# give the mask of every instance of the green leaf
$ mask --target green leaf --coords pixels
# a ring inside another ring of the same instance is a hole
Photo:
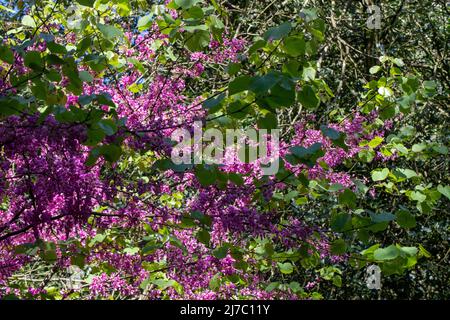
[[[297,77],[301,74],[299,74],[300,63],[297,61],[293,59],[294,60],[290,60],[283,65],[282,68],[283,73],[289,74],[290,76]]]
[[[95,99],[98,103],[98,104],[102,105],[106,105],[114,108],[115,107],[115,103],[113,102],[111,97],[109,93],[101,93],[103,94],[99,94],[95,95]]]
[[[178,284],[175,280],[161,279],[154,279],[156,280],[151,280],[150,283],[155,285],[157,286],[159,290],[164,290],[170,287],[174,287]]]
[[[435,90],[437,86],[437,83],[434,81],[424,81],[423,85],[426,90]]]
[[[383,69],[379,66],[374,66],[369,69],[370,74],[375,74],[382,70]]]
[[[229,173],[228,177],[230,181],[234,183],[235,185],[240,186],[244,184],[244,180],[240,174],[234,173]]]
[[[329,192],[334,192],[339,191],[345,189],[345,188],[342,184],[338,183],[337,183],[330,185],[330,187],[328,189]]]
[[[433,151],[434,151],[441,154],[446,155],[448,154],[448,148],[444,145],[435,145],[432,147]]]
[[[395,58],[391,60],[393,61],[392,62],[399,67],[403,67],[404,65],[404,63],[402,59],[400,58]]]
[[[301,290],[303,290],[301,285],[297,282],[296,281],[292,281],[291,283],[290,281],[289,287],[294,293],[301,292],[303,291]],[[267,292],[267,289],[266,290]]]
[[[142,31],[149,28],[150,27],[153,20],[153,14],[149,14],[139,18],[137,23],[137,27],[139,31]]]
[[[396,108],[393,104],[392,106],[388,106],[381,109],[380,114],[380,118],[383,120],[389,119],[395,116],[396,112]]]
[[[328,126],[321,126],[321,128],[320,128],[323,134],[333,140],[339,139],[340,135],[340,132],[332,128],[326,127]]]
[[[206,99],[203,103],[203,107],[208,109],[208,112],[211,114],[217,112],[220,108],[221,104],[225,97],[225,93],[221,93],[221,94],[214,98],[210,98]]]
[[[174,3],[179,7],[180,7],[185,10],[190,8],[196,4],[200,0],[174,0]]]
[[[14,13],[15,11],[3,5],[0,5],[0,9],[5,10],[3,11],[7,11],[11,13]]]
[[[84,268],[85,264],[85,255],[81,254],[76,254],[70,257],[71,265],[74,265],[79,267],[80,268]]]
[[[407,210],[405,210],[401,209],[403,210],[398,210],[396,213],[396,220],[399,225],[404,228],[411,229],[409,228],[414,228],[416,225],[416,220],[414,216]]]
[[[67,52],[66,48],[62,45],[58,44],[54,42],[47,42],[46,45],[47,47],[52,53],[57,54],[63,54],[67,53]]]
[[[405,95],[398,99],[399,107],[400,105],[400,110],[405,113],[409,113],[411,106],[415,101],[416,98],[414,93],[410,95]]]
[[[262,76],[257,76],[252,78],[249,88],[250,90],[257,94],[262,94],[267,92],[273,87],[280,81],[280,79],[276,74],[272,73],[269,73]]]
[[[193,211],[191,214],[192,219],[193,219],[197,220],[204,225],[209,226],[211,226],[212,220],[210,216],[206,215],[199,211]]]
[[[27,15],[26,15],[22,17],[22,22],[21,20],[22,25],[28,26],[34,28],[36,27],[36,24],[34,20],[31,16]]]
[[[302,71],[302,76],[303,80],[307,81],[311,81],[315,79],[316,77],[316,69],[315,69],[312,67],[305,67]]]
[[[444,186],[440,185],[438,185],[437,190],[439,192],[443,195],[449,199],[450,199],[450,186],[448,185]]]
[[[145,73],[145,69],[142,63],[138,60],[134,58],[129,58],[128,61],[132,63],[135,68],[141,73],[143,74]]]
[[[224,246],[217,248],[213,251],[214,258],[215,257],[219,259],[222,259],[226,257],[228,253],[228,246],[224,245]]]
[[[281,273],[286,274],[290,274],[294,271],[294,267],[293,266],[290,262],[285,262],[287,263],[278,263],[278,266],[281,272]]]
[[[409,194],[411,200],[418,201],[420,203],[425,201],[426,199],[426,195],[418,191],[414,191]]]
[[[195,25],[189,26],[191,25],[184,27],[185,31],[192,33],[193,33],[200,30],[206,31],[208,30],[208,26],[204,25]]]
[[[393,93],[392,89],[391,89],[387,87],[380,87],[378,90],[378,92],[381,96],[386,97],[390,97],[394,94]]]
[[[398,257],[400,253],[400,251],[395,245],[391,245],[385,248],[379,248],[374,251],[374,259],[382,261],[388,260],[392,260]]]
[[[414,177],[418,177],[417,173],[414,171],[410,169],[408,169],[398,168],[393,171],[394,175],[398,176],[401,178],[403,178],[410,179]]]
[[[79,73],[79,77],[82,81],[87,82],[92,82],[94,79],[92,75],[87,71],[80,71]]]
[[[30,51],[25,54],[24,62],[25,66],[29,67],[33,69],[38,69],[38,70],[42,69],[42,59],[40,53],[37,51]]]
[[[332,280],[332,282],[335,286],[340,287],[342,286],[342,277],[339,275],[335,275]]]
[[[9,47],[2,45],[0,45],[0,60],[1,60],[9,64],[13,64],[14,62],[14,56],[13,52]]]
[[[295,103],[295,95],[296,93],[293,87],[288,89],[280,83],[274,86],[270,90],[270,94],[260,101],[266,102],[270,106],[273,108],[288,107]],[[265,106],[263,103],[262,105],[263,109]]]
[[[211,29],[213,34],[216,39],[222,39],[222,34],[225,28],[225,26],[222,20],[216,15],[209,15],[208,20],[207,22]]]
[[[418,248],[414,247],[401,247],[400,249],[401,253],[403,253],[407,255],[408,256],[416,256],[418,252]]]
[[[193,19],[202,19],[204,17],[204,13],[202,8],[197,6],[192,6],[188,11],[189,17]]]
[[[355,194],[349,189],[345,189],[344,192],[340,193],[339,196],[339,203],[343,205],[346,205],[351,208],[356,208],[356,201],[357,199]]]
[[[100,23],[96,25],[100,31],[105,37],[106,39],[111,40],[112,40],[124,37],[123,36],[123,31],[114,26],[110,25],[100,24]]]
[[[235,63],[233,62],[229,64],[226,69],[227,73],[231,76],[236,74],[241,70],[242,66],[240,63]]]
[[[348,146],[345,144],[345,140],[346,136],[345,134],[334,129],[323,125],[320,127],[323,134],[331,139],[334,145],[341,148],[345,150],[348,150]]]
[[[57,255],[55,250],[51,249],[52,250],[45,250],[40,253],[41,258],[46,261],[51,262],[57,260]]]
[[[137,254],[140,250],[140,248],[138,247],[129,247],[127,248],[126,248],[122,251],[126,254],[133,255]]]
[[[38,243],[34,242],[36,243],[24,243],[20,245],[15,246],[14,249],[14,253],[16,254],[20,254],[33,255],[37,252],[38,248]]]
[[[96,0],[76,0],[78,3],[84,6],[91,7],[93,7],[93,5],[95,1]]]
[[[331,216],[331,227],[333,231],[339,232],[343,232],[351,226],[351,217],[349,214],[345,213],[339,213]]]
[[[62,70],[64,75],[69,78],[70,81],[66,88],[76,95],[80,95],[82,92],[82,82],[79,76],[78,70],[74,60],[73,59],[68,61],[67,62],[67,63],[63,65]]]
[[[364,256],[368,256],[373,255],[374,251],[378,249],[380,246],[380,244],[376,244],[360,252]]]
[[[436,92],[437,87],[437,83],[434,81],[424,81],[423,86],[424,84],[424,91],[427,96],[433,96]]]
[[[148,242],[142,249],[141,251],[142,255],[146,256],[154,253],[154,252],[162,247],[162,244],[160,243]]]
[[[364,229],[360,229],[359,231],[358,229],[357,235],[358,239],[364,243],[364,244],[368,244],[369,239],[370,235],[368,231],[369,230]]]
[[[287,161],[292,164],[297,164],[300,162],[306,164],[310,167],[313,167],[316,163],[317,159],[323,156],[326,153],[322,149],[322,143],[316,143],[305,149],[303,146],[294,146],[289,149],[291,153],[286,156]]]
[[[292,191],[291,191],[287,194],[284,196],[284,200],[285,202],[289,202],[293,199],[299,195],[298,191],[294,190]]]
[[[207,246],[209,246],[210,242],[210,234],[207,230],[203,229],[196,233],[196,236],[197,240]]]
[[[82,106],[84,106],[90,104],[95,99],[95,95],[82,95],[78,97],[78,103]]]
[[[378,137],[373,138],[368,144],[369,147],[373,149],[374,148],[375,148],[381,144],[383,142],[384,138],[382,137],[376,136]]]
[[[101,243],[106,239],[106,235],[104,234],[99,233],[97,234],[93,237],[89,243],[89,247],[91,247],[97,243]]]
[[[344,254],[347,250],[347,246],[346,242],[342,239],[338,239],[334,241],[333,241],[332,245],[331,243],[330,252],[334,255],[340,255]]]
[[[275,114],[270,112],[259,118],[257,122],[259,130],[260,129],[273,129],[277,128],[277,118]]]
[[[104,145],[99,148],[98,150],[99,154],[104,156],[105,159],[109,162],[116,162],[120,157],[122,153],[122,151],[120,147],[114,144],[107,144],[109,145]]]
[[[48,54],[50,55],[47,55],[46,59],[48,63],[48,64],[53,65],[60,65],[64,64],[64,60],[57,56],[58,55],[52,54]]]
[[[195,174],[201,185],[206,187],[207,186],[214,184],[216,182],[217,176],[216,172],[213,167],[201,165],[199,165],[195,167]]]
[[[301,89],[298,95],[298,99],[300,103],[308,109],[315,109],[319,106],[320,102],[320,100],[311,86],[307,85],[306,85],[301,88]]]
[[[278,26],[274,27],[273,27],[266,31],[264,35],[264,39],[267,41],[274,40],[278,40],[288,35],[292,28],[291,24],[290,22],[286,22]]]
[[[82,54],[91,46],[92,41],[91,37],[84,37],[77,45],[77,53],[81,55]]]
[[[210,279],[209,284],[209,288],[214,291],[217,291],[220,287],[220,273],[217,273]]]
[[[386,230],[389,225],[389,222],[379,222],[381,223],[376,223],[367,227],[368,230],[374,233],[380,232]]]
[[[306,54],[305,53],[306,41],[302,38],[304,37],[293,36],[286,38],[284,41],[283,50],[289,55],[295,57]]]
[[[374,150],[370,150],[364,149],[360,151],[359,156],[362,159],[369,163],[374,159],[375,155],[375,151]],[[385,148],[383,148],[380,150],[383,155],[388,157],[392,155],[392,153],[389,149]]]
[[[247,104],[243,104],[240,100],[233,102],[227,106],[227,113],[230,117],[238,119],[244,119],[247,115],[251,107]]]
[[[377,169],[373,171],[372,172],[371,176],[373,181],[381,181],[385,180],[388,177],[389,173],[389,169],[387,168],[383,168],[385,169]]]
[[[272,282],[266,287],[265,291],[267,292],[271,292],[279,287],[280,283],[278,282]]]
[[[391,213],[387,212],[382,212],[384,213],[376,214],[372,213],[370,214],[371,218],[371,220],[375,223],[389,222],[395,220],[396,216]]]
[[[261,39],[256,41],[255,41],[249,49],[249,50],[248,54],[251,55],[257,51],[258,50],[265,47],[267,43],[265,40]]]
[[[194,34],[188,33],[187,36],[186,41],[185,43],[188,49],[193,52],[200,51],[209,44],[210,40],[210,34],[208,31],[204,30],[199,30],[192,33]]]
[[[40,246],[41,252],[40,250],[40,255],[43,260],[50,262],[54,261],[57,259],[56,248],[56,244],[52,242],[41,242],[39,246]]]
[[[114,135],[117,131],[117,126],[114,121],[113,121],[109,119],[101,119],[97,124],[104,132],[105,134],[109,136]]]
[[[229,83],[228,90],[230,96],[237,93],[248,90],[251,82],[252,82],[252,78],[249,76],[241,76],[236,78]]]
[[[302,9],[300,13],[301,18],[305,20],[306,22],[310,22],[317,19],[318,17],[317,13],[317,9]]]

